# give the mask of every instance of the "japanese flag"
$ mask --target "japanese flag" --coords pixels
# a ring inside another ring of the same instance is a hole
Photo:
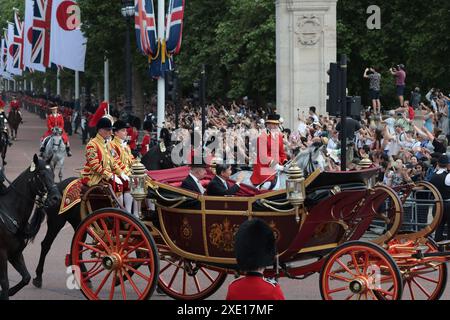
[[[72,70],[84,72],[85,66],[86,45],[87,40],[81,31],[81,18],[80,9],[75,0],[53,0],[51,28],[51,60],[54,64],[59,65]]]

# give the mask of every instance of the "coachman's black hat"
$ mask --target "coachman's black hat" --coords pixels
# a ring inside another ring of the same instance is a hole
[[[97,130],[104,129],[112,129],[113,127],[111,120],[105,117],[102,117],[97,124]]]
[[[117,120],[114,124],[114,127],[113,128],[114,132],[124,129],[128,129],[130,126],[128,124],[121,120]]]
[[[270,116],[269,114],[265,123],[272,124],[278,124],[276,125],[280,124],[280,120],[281,116],[277,114],[270,114]]]
[[[245,222],[241,225],[236,235],[235,242],[235,253],[237,260],[239,270],[244,272],[257,270],[257,269],[273,265],[276,253],[275,240],[273,230],[262,219],[253,219]]]

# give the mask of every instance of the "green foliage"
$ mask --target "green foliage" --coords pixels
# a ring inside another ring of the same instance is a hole
[[[362,77],[365,67],[377,66],[381,69],[383,77],[382,89],[383,101],[389,105],[395,104],[394,78],[387,70],[398,63],[406,64],[408,91],[418,85],[424,88],[448,86],[448,51],[450,44],[450,0],[393,0],[389,1],[357,0],[338,0],[338,52],[348,54],[350,59],[349,70],[349,89],[352,94],[365,96],[369,83]],[[200,77],[201,64],[207,64],[208,97],[213,100],[220,98],[235,99],[246,95],[260,103],[274,101],[276,94],[275,4],[273,0],[186,0],[185,21],[181,54],[174,59],[179,71],[184,94],[189,95],[192,91],[192,82]],[[100,82],[103,78],[103,59],[106,55],[110,60],[110,76],[113,96],[124,92],[124,54],[125,32],[130,32],[132,43],[134,68],[144,80],[143,89],[148,95],[155,94],[156,86],[148,76],[147,58],[141,55],[136,46],[132,22],[128,26],[121,14],[121,0],[78,0],[82,12],[83,29],[88,39],[86,71],[82,78],[82,84]],[[12,6],[20,8],[23,16],[24,0],[0,0],[0,19],[6,27],[6,20],[13,20]],[[381,30],[368,30],[366,24],[369,15],[365,12],[369,6],[375,4],[381,7]],[[34,79],[36,83],[42,83],[44,77],[53,82],[54,76],[37,73],[25,77]],[[64,81],[73,81],[71,72],[66,70],[63,74]],[[154,0],[156,9],[158,0]]]

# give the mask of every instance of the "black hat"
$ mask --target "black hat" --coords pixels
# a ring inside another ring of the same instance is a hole
[[[449,164],[449,159],[447,155],[445,154],[441,156],[440,155],[438,162],[439,165],[443,165],[444,166]]]
[[[240,226],[235,239],[235,253],[237,260],[238,266],[241,271],[253,271],[260,268],[272,265],[276,254],[274,231],[261,219],[253,219],[245,222]]]
[[[152,121],[148,120],[146,121],[145,121],[143,125],[143,129],[150,132],[153,130],[153,125]]]
[[[276,114],[271,114],[267,116],[266,124],[278,124],[276,125],[280,124],[280,117],[281,119],[280,115]]]
[[[112,129],[113,127],[111,120],[105,117],[102,117],[97,124],[97,130],[104,129]]]
[[[126,128],[127,130],[130,126],[128,124],[121,120],[117,120],[114,124],[113,131],[114,129],[114,132],[121,130]]]

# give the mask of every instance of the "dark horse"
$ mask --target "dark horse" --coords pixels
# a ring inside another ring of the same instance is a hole
[[[160,135],[160,139],[157,145],[151,147],[147,153],[143,157],[141,161],[147,170],[161,170],[174,168],[175,166],[172,160],[172,152],[173,146],[170,134],[166,128],[162,128]]]
[[[2,194],[0,196],[0,285],[1,289],[0,296],[0,300],[6,300],[15,294],[30,282],[31,277],[27,270],[23,255],[23,251],[29,241],[34,239],[38,232],[41,224],[45,216],[45,207],[61,201],[54,183],[54,175],[49,165],[35,155],[31,166],[18,177],[7,189],[3,188]],[[8,260],[19,273],[22,277],[21,282],[9,289],[8,270]],[[30,223],[28,222],[33,212],[33,208],[36,204],[37,208],[34,213]]]
[[[11,133],[11,136],[12,140],[16,140],[17,138],[17,134],[19,125],[22,123],[22,119],[23,120],[19,110],[14,108],[12,108],[8,115],[8,121]]]
[[[8,163],[5,160],[8,147],[8,140],[7,133],[0,129],[0,154],[2,161],[2,166],[4,166]]]
[[[61,201],[60,201],[46,208],[47,220],[47,231],[44,239],[41,244],[41,252],[38,265],[36,269],[36,278],[33,279],[33,285],[38,288],[42,288],[42,276],[46,257],[56,237],[67,222],[70,224],[75,231],[81,222],[81,217],[80,213],[81,209],[81,204],[79,203],[63,214],[59,215]],[[56,185],[59,195],[62,195],[67,186],[78,178],[69,178]]]

